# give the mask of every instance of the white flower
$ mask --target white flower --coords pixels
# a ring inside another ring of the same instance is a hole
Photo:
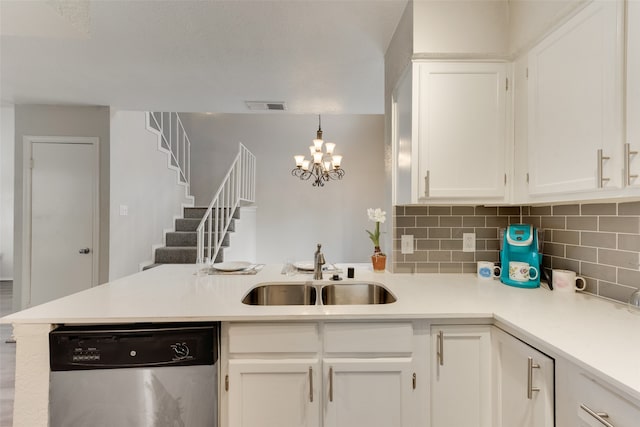
[[[381,210],[380,208],[372,209],[374,208],[371,208],[367,209],[368,218],[372,221],[377,222],[384,223],[386,219],[386,212]]]

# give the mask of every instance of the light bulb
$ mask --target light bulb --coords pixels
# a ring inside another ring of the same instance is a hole
[[[342,158],[344,156],[338,155],[334,155],[332,158],[332,160],[334,168],[339,168],[341,164]]]
[[[309,150],[312,157],[313,155],[313,154],[317,152],[317,149],[316,151],[315,146],[311,145],[313,146],[309,146]]]
[[[299,155],[294,156],[294,157],[296,164],[297,167],[301,167],[303,163],[304,159],[304,156],[300,155]]]
[[[315,152],[313,155],[313,162],[316,164],[320,164],[322,163],[323,153],[321,152]]]
[[[302,164],[302,169],[306,171],[309,170],[309,166],[310,162],[309,160],[304,160]]]
[[[323,140],[321,139],[314,139],[313,142],[314,146],[317,152],[322,150]]]

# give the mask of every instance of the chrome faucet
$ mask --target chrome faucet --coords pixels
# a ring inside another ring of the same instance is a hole
[[[322,267],[325,263],[325,259],[324,256],[321,251],[321,244],[317,243],[317,249],[314,255],[314,274],[313,279],[316,280],[322,280]]]

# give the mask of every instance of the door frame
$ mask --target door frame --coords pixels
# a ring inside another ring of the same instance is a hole
[[[98,285],[99,270],[99,176],[99,137],[70,137],[48,136],[23,136],[23,204],[22,219],[23,223],[22,244],[22,289],[28,291],[22,295],[23,307],[29,307],[31,303],[31,271],[32,229],[32,152],[34,143],[75,144],[88,144],[92,146],[93,154],[93,171],[94,185],[92,198],[93,202],[92,259],[92,274],[91,287]]]

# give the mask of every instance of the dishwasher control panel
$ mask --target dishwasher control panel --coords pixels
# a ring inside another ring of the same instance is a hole
[[[100,360],[100,352],[97,348],[93,347],[84,348],[82,347],[78,347],[73,350],[72,356],[72,362],[98,361]]]
[[[51,371],[66,371],[71,370],[129,368],[145,366],[171,366],[212,365],[217,361],[219,329],[217,324],[195,324],[188,326],[178,324],[137,325],[104,325],[88,327],[79,327],[65,326],[56,329],[49,334]]]

